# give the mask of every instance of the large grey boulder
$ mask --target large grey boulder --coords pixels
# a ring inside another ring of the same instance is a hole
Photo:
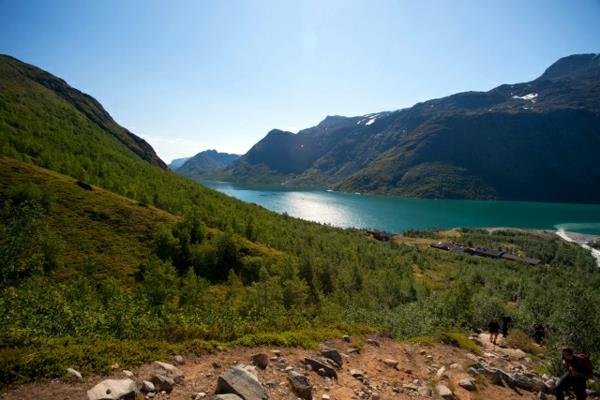
[[[120,380],[109,379],[102,381],[86,392],[87,394],[88,400],[135,400],[138,393],[138,389],[135,382],[130,379],[122,379]]]
[[[265,389],[255,375],[254,375],[243,368],[235,366],[231,368],[223,374],[219,376],[217,383],[216,394],[223,394],[232,393],[237,395],[244,400],[264,400],[268,399],[268,395]]]
[[[153,384],[157,391],[164,391],[168,393],[172,391],[175,384],[174,379],[169,377],[162,374],[154,374],[149,381]]]
[[[312,394],[313,386],[307,377],[303,375],[292,370],[288,374],[288,379],[290,383],[295,394],[300,398],[306,400],[312,400]]]

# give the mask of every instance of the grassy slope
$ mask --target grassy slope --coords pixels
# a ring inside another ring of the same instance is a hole
[[[171,225],[177,219],[173,215],[150,206],[140,206],[138,202],[115,194],[97,187],[92,191],[85,190],[76,185],[75,179],[58,173],[4,157],[0,157],[0,198],[11,188],[27,183],[34,183],[55,199],[49,213],[49,223],[54,232],[58,233],[65,245],[62,260],[66,267],[56,272],[59,276],[67,274],[85,262],[86,255],[92,257],[94,261],[104,266],[103,273],[108,276],[125,277],[137,268],[142,260],[146,259],[151,253],[151,245],[155,234],[161,227]]]

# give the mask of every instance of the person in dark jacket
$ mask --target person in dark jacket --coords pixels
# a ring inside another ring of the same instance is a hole
[[[490,342],[494,344],[495,345],[497,341],[498,333],[499,335],[500,326],[497,319],[493,317],[488,326],[489,330],[490,338]]]
[[[564,400],[565,396],[564,393],[570,389],[574,392],[577,400],[586,400],[586,381],[590,374],[589,365],[585,358],[579,355],[575,356],[573,349],[569,347],[562,347],[562,361],[565,372],[558,381],[556,387],[556,400]]]
[[[512,322],[512,318],[510,316],[506,315],[502,316],[502,333],[503,337],[507,337],[508,336],[508,332],[509,326]]]

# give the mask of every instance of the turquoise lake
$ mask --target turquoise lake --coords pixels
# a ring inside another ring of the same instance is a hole
[[[576,232],[600,235],[600,205],[502,201],[447,200],[410,199],[391,196],[381,196],[335,192],[318,189],[296,189],[277,186],[238,184],[225,182],[200,181],[205,185],[243,201],[260,205],[275,212],[339,227],[350,227],[367,228],[397,233],[411,229],[467,227],[511,227],[554,230],[562,229]]]

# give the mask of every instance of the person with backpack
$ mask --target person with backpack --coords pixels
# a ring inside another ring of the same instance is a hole
[[[566,391],[570,389],[574,392],[577,400],[585,400],[587,396],[586,391],[586,383],[587,379],[591,378],[593,374],[593,367],[589,358],[586,354],[582,353],[575,354],[572,348],[568,347],[562,347],[562,361],[565,372],[558,381],[556,386],[555,393],[557,400],[564,400]]]
[[[499,324],[497,319],[496,318],[492,318],[488,325],[490,337],[490,342],[494,344],[495,345],[497,344],[497,340],[500,328],[500,324]]]

